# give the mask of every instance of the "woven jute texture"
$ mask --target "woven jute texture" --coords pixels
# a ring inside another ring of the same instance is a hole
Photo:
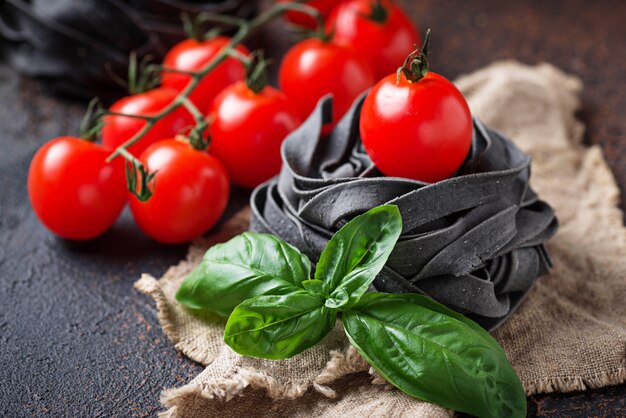
[[[554,207],[561,224],[558,234],[547,244],[555,266],[550,275],[540,278],[518,310],[494,335],[504,348],[528,394],[556,391],[568,392],[626,382],[626,231],[618,204],[619,191],[599,147],[586,147],[581,143],[584,127],[574,116],[579,104],[580,81],[547,64],[530,67],[509,61],[496,63],[475,73],[459,78],[456,83],[468,100],[473,113],[490,126],[510,137],[533,158],[531,184],[541,197]],[[172,267],[160,280],[144,275],[136,284],[137,289],[152,296],[157,304],[161,325],[176,347],[189,357],[207,366],[204,372],[185,386],[163,391],[162,400],[166,417],[227,417],[300,416],[354,417],[358,416],[429,417],[448,417],[453,412],[411,398],[385,384],[351,348],[338,327],[319,345],[289,360],[269,361],[240,357],[222,342],[223,321],[209,316],[195,316],[174,301],[174,294],[185,275],[197,265],[208,246],[223,241],[247,229],[249,210],[244,210],[233,217],[209,240],[198,241],[191,246],[187,259]]]

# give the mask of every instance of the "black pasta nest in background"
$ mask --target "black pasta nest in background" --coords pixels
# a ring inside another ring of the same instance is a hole
[[[126,78],[130,51],[136,51],[139,57],[152,56],[158,63],[171,46],[185,37],[181,16],[183,12],[193,16],[203,12],[226,14],[248,19],[256,14],[257,2],[241,0],[186,1],[178,0],[0,0],[0,51],[9,64],[21,74],[45,81],[45,87],[54,93],[84,98],[98,96],[110,101],[124,93],[123,88],[114,82],[111,72],[122,79]],[[229,33],[233,28],[226,28]]]
[[[256,189],[251,197],[252,215],[251,230],[275,234],[298,248],[315,262],[334,232],[355,216],[382,204],[397,204],[403,217],[403,232],[386,266],[374,282],[374,290],[396,293],[409,292],[424,293],[453,309],[466,314],[490,331],[502,323],[516,308],[538,277],[548,272],[551,262],[543,243],[555,234],[559,225],[552,209],[529,188],[530,159],[508,139],[475,120],[472,147],[466,160],[453,178],[430,184],[402,178],[385,177],[375,167],[362,147],[359,135],[359,117],[362,101],[361,97],[328,137],[321,137],[321,125],[330,120],[331,99],[324,99],[303,125],[286,139],[282,147],[283,167],[279,176]]]

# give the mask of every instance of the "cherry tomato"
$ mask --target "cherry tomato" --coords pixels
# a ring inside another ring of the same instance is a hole
[[[116,102],[109,109],[114,112],[145,116],[153,116],[166,107],[175,99],[178,94],[176,90],[169,88],[157,88],[147,92],[125,97]],[[187,132],[195,123],[194,118],[184,107],[181,106],[157,122],[140,141],[128,148],[129,152],[138,157],[150,145],[159,140],[173,137],[178,134]],[[129,139],[143,128],[147,122],[143,119],[122,116],[110,115],[104,118],[105,125],[102,131],[102,141],[105,146],[115,148]]]
[[[367,152],[378,169],[387,176],[404,177],[427,182],[435,182],[449,177],[458,169],[465,159],[471,146],[472,130],[472,121],[470,111],[464,97],[452,83],[442,76],[429,71],[421,80],[414,82],[408,81],[403,73],[396,85],[396,74],[390,75],[379,82],[369,93],[362,106],[360,124],[360,131],[363,144]]]
[[[108,164],[104,161],[112,151],[99,145],[74,137],[59,137],[48,142],[38,150],[31,162],[28,175],[28,191],[32,208],[40,220],[49,230],[66,239],[81,240],[91,239],[103,233],[115,222],[127,200],[127,194],[123,162],[120,158]]]
[[[195,72],[199,71],[215,57],[230,41],[229,37],[220,36],[200,42],[193,39],[184,40],[173,47],[165,56],[163,63],[165,67],[186,71]],[[189,97],[196,107],[203,113],[207,112],[213,100],[225,87],[244,78],[244,65],[235,58],[230,57],[226,59],[201,80]],[[189,75],[165,71],[161,74],[163,86],[172,88],[181,92],[193,78]],[[249,52],[243,45],[238,45],[235,49],[248,56]]]
[[[229,195],[229,180],[224,166],[215,158],[204,151],[195,150],[187,143],[172,139],[156,142],[145,150],[140,159],[149,172],[156,172],[153,196],[146,202],[142,202],[133,195],[129,195],[129,205],[136,223],[145,234],[159,242],[173,244],[187,242],[201,235],[215,225],[225,210]]]
[[[264,87],[259,93],[255,93],[242,81],[225,89],[214,102],[212,107],[211,140],[209,151],[225,165],[233,183],[246,188],[253,188],[278,174],[282,163],[280,149],[283,139],[298,126],[301,121],[285,94],[269,86]]]
[[[317,20],[305,13],[294,11],[289,11],[284,14],[286,20],[296,25],[311,29],[315,29],[317,26]],[[337,0],[309,0],[302,3],[316,9],[321,13],[322,17],[326,18],[331,12],[334,6],[342,2]],[[294,0],[277,0],[277,3],[292,3]]]
[[[367,62],[363,61],[352,49],[326,42],[316,38],[311,38],[303,41],[293,46],[286,54],[281,64],[279,72],[279,82],[281,89],[293,103],[302,118],[306,118],[312,111],[320,98],[329,93],[333,93],[333,124],[325,128],[326,133],[343,116],[357,97],[376,82],[372,70]]]
[[[422,42],[415,26],[400,7],[387,0],[380,2],[373,0],[350,0],[339,5],[333,12],[327,22],[327,32],[332,34],[332,42],[341,45],[353,47],[360,55],[367,58],[374,69],[377,80],[395,72],[406,56],[414,49],[414,45]]]

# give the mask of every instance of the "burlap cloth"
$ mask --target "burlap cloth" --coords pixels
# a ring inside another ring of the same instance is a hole
[[[528,394],[556,391],[568,392],[626,382],[626,234],[618,204],[619,190],[599,148],[582,146],[583,125],[574,118],[582,82],[546,64],[531,67],[512,62],[499,62],[470,75],[462,77],[456,82],[468,100],[472,111],[488,125],[506,134],[533,157],[532,187],[554,207],[561,223],[559,233],[547,244],[555,266],[550,275],[539,279],[519,309],[494,335],[504,348]],[[246,230],[250,212],[244,210],[227,222],[211,239],[197,242],[190,247],[187,259],[172,267],[160,280],[144,275],[136,284],[137,289],[152,296],[157,303],[161,325],[167,335],[185,355],[207,366],[201,374],[185,386],[164,391],[162,397],[166,417],[239,417],[284,416],[297,417],[322,416],[335,417],[378,416],[409,417],[448,417],[453,412],[411,398],[388,386],[379,377],[368,375],[369,367],[350,347],[338,328],[319,345],[289,360],[269,361],[240,357],[222,342],[223,322],[192,315],[173,299],[182,278],[197,265],[208,246]]]

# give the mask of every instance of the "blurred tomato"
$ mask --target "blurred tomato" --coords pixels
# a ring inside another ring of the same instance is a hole
[[[310,29],[314,29],[317,27],[317,23],[315,19],[306,13],[294,11],[289,11],[285,13],[285,19],[293,24]],[[316,9],[321,13],[322,17],[326,18],[331,13],[332,9],[343,1],[337,0],[309,0],[302,3]],[[277,3],[293,3],[293,0],[277,0]]]
[[[329,131],[350,107],[353,101],[364,91],[375,83],[374,74],[368,63],[350,48],[336,45],[316,38],[312,38],[300,42],[292,47],[283,58],[279,72],[279,83],[282,90],[292,102],[302,118],[306,118],[312,111],[320,98],[329,93],[333,94],[333,123],[325,128],[325,132]]]
[[[350,0],[341,4],[335,8],[328,21],[326,28],[328,33],[332,33],[332,42],[340,45],[353,47],[361,56],[367,58],[375,72],[376,78],[380,79],[396,71],[402,64],[406,56],[415,49],[415,45],[420,44],[421,40],[416,27],[400,7],[391,1],[359,0]]]
[[[200,42],[193,39],[184,40],[171,48],[164,58],[163,65],[168,68],[191,72],[198,72],[205,66],[231,41],[229,37],[220,36]],[[204,77],[194,89],[189,98],[200,111],[206,113],[215,97],[227,86],[244,78],[244,66],[240,61],[230,56]],[[172,88],[178,91],[182,91],[192,79],[191,75],[167,71],[162,71],[162,86]],[[239,45],[235,49],[247,56],[249,52],[243,45]]]

